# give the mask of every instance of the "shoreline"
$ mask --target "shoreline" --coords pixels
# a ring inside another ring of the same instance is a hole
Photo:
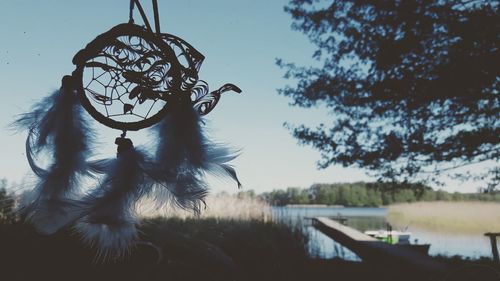
[[[345,208],[345,206],[341,205],[335,205],[317,204],[286,204],[288,205],[280,206],[271,206],[274,207],[280,207],[297,208]]]

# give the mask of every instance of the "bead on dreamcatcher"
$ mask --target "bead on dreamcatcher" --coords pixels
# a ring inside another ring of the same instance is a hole
[[[172,203],[182,208],[199,213],[208,189],[204,179],[206,173],[229,177],[241,186],[235,171],[228,162],[236,157],[236,153],[222,145],[210,141],[204,132],[202,117],[212,111],[219,101],[221,94],[228,91],[241,92],[234,84],[226,84],[217,90],[210,92],[207,83],[199,79],[198,75],[204,56],[183,39],[160,31],[157,1],[153,0],[155,32],[151,27],[139,0],[131,0],[129,22],[114,27],[97,37],[74,56],[73,63],[76,67],[72,74],[63,78],[60,89],[33,106],[31,111],[20,116],[14,123],[16,127],[28,130],[26,152],[29,165],[37,177],[32,199],[21,209],[24,216],[40,233],[51,234],[68,225],[72,225],[85,242],[96,246],[103,257],[117,257],[125,255],[137,239],[137,217],[134,210],[135,203],[143,196],[154,194],[161,203]],[[85,120],[85,111],[102,125],[124,132],[116,140],[117,158],[93,161],[89,160],[92,155],[92,133]],[[149,128],[157,135],[158,143],[154,150],[134,146],[131,140],[126,137],[126,132]],[[90,178],[99,179],[97,186],[82,195],[79,189],[82,181]],[[132,11],[137,7],[144,22],[144,26],[135,25]],[[37,161],[41,154],[48,155],[51,160],[48,166],[42,167]]]

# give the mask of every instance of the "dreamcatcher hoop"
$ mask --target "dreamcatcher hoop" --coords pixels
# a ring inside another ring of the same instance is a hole
[[[94,119],[111,128],[122,130],[137,130],[148,127],[160,121],[167,113],[170,108],[167,104],[184,99],[189,99],[188,88],[182,89],[183,83],[182,78],[187,76],[186,71],[180,64],[174,51],[162,37],[138,25],[126,23],[114,27],[96,38],[83,49],[74,56],[73,63],[77,66],[73,74],[76,83],[75,87],[83,106]],[[164,102],[164,106],[152,115],[147,114],[140,120],[130,122],[118,120],[112,117],[129,114],[134,115],[133,109],[138,105],[142,104],[147,100],[152,100],[153,104],[159,102]],[[123,104],[123,113],[109,112],[107,107],[120,100]],[[96,91],[91,88],[96,82],[105,89],[104,93]],[[92,81],[86,81],[85,72],[92,72]],[[97,79],[105,76],[108,80],[106,85]],[[104,106],[105,112],[96,108],[99,103]],[[124,43],[131,43],[131,39],[137,41],[135,45],[128,46]],[[147,91],[156,86],[162,88],[157,91]],[[96,69],[102,70],[97,78],[94,75]],[[154,68],[150,73],[146,73],[147,67]],[[127,99],[134,103],[126,103]],[[150,59],[157,60],[151,63]],[[122,42],[126,39],[130,42]]]

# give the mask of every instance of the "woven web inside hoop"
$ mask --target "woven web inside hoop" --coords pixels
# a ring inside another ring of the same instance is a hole
[[[121,122],[137,122],[147,119],[156,114],[167,104],[164,99],[170,92],[172,78],[168,75],[171,65],[156,45],[138,36],[121,36],[86,63],[83,73],[82,82],[85,94],[94,108],[105,117]]]

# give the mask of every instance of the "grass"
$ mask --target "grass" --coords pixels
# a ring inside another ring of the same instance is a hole
[[[214,280],[258,280],[265,276],[265,280],[302,280],[297,276],[302,274],[307,256],[307,241],[304,235],[298,230],[292,230],[284,226],[255,220],[213,219],[166,219],[158,218],[146,222],[143,227],[147,239],[163,248],[167,258],[179,264],[192,264],[194,268],[203,269],[199,274],[200,278],[206,275],[214,275],[214,271],[218,273]]]
[[[410,281],[441,280],[424,278],[414,273],[401,272],[390,266],[382,267],[360,262],[353,262],[338,260],[321,260],[309,258],[305,249],[306,241],[303,235],[282,225],[253,220],[215,219],[204,219],[157,218],[144,221],[140,229],[142,238],[155,244],[160,250],[163,256],[159,263],[156,252],[150,247],[138,245],[126,259],[101,263],[94,263],[95,250],[85,246],[68,229],[51,236],[38,235],[29,225],[18,223],[0,224],[0,280],[58,280],[154,281],[158,280],[191,281],[213,281],[236,280],[241,281],[260,280],[264,281],[335,280],[357,281],[374,280],[406,280]],[[493,265],[491,261],[469,261],[458,258],[439,258],[451,266],[450,274],[458,274],[463,269],[472,268],[475,278],[480,274],[489,274]],[[499,280],[471,278],[462,280]]]
[[[163,258],[157,263],[158,257],[153,248],[148,246],[137,246],[130,255],[122,260],[94,263],[95,250],[86,246],[68,229],[51,236],[38,235],[29,225],[20,223],[0,224],[0,280],[118,280],[122,281],[133,280],[205,280],[209,281],[238,280],[304,280],[305,268],[308,261],[305,237],[299,232],[291,230],[284,226],[255,220],[170,218],[157,218],[143,221],[140,230],[142,240],[151,242],[159,248]]]
[[[222,193],[220,194],[208,196],[205,200],[206,208],[202,210],[199,218],[234,219],[241,220],[259,220],[266,221],[271,218],[271,206],[258,198],[254,197],[231,195]],[[141,216],[146,218],[163,217],[193,218],[196,216],[191,212],[167,206],[158,209],[150,199],[147,198],[141,202],[140,202],[138,211]]]
[[[478,234],[482,234],[486,232],[500,232],[500,203],[472,202],[441,202],[423,202],[404,204],[398,204],[389,206],[388,217],[389,222],[398,226],[413,225],[429,229],[437,229],[443,231],[454,231],[463,233]]]
[[[89,248],[69,229],[64,229],[54,235],[46,236],[37,234],[31,226],[17,221],[0,221],[0,280],[85,280],[154,281],[159,280],[200,281],[248,280],[279,281],[309,280],[313,281],[332,280],[388,280],[436,280],[423,278],[417,274],[398,271],[390,267],[382,267],[362,262],[350,262],[337,259],[325,260],[309,258],[307,248],[307,237],[299,230],[265,220],[266,209],[262,202],[245,201],[245,198],[224,198],[220,197],[212,200],[211,212],[200,218],[194,218],[186,214],[177,214],[173,217],[151,217],[143,219],[140,226],[141,240],[153,243],[161,254],[160,260],[154,247],[141,244],[134,248],[126,258],[102,263],[95,263],[96,249]],[[460,272],[464,268],[491,268],[491,261],[469,261],[456,258],[451,259],[441,258],[445,262],[451,264],[451,273]],[[219,207],[214,205],[218,199]]]

